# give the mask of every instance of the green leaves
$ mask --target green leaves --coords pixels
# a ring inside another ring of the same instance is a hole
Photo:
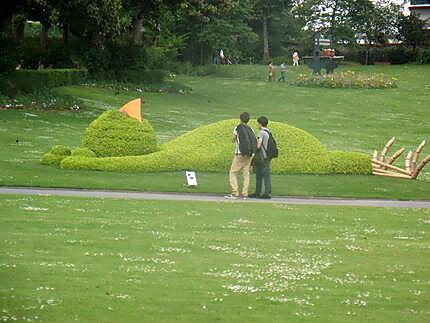
[[[86,169],[112,171],[135,171],[150,172],[175,171],[189,169],[208,172],[227,172],[230,166],[234,148],[229,137],[238,120],[225,120],[192,130],[161,146],[160,151],[140,156],[89,158],[82,156],[72,156],[64,159],[61,163],[61,167],[67,169]],[[273,173],[279,174],[288,173],[301,173],[324,174],[332,173],[367,174],[370,167],[370,159],[367,155],[359,153],[329,152],[315,137],[300,129],[284,124],[272,121],[269,126],[277,141],[280,152],[279,158],[273,160],[272,167]],[[256,123],[251,121],[251,125],[257,131]],[[112,145],[117,145],[114,140]]]
[[[83,140],[83,146],[95,152],[99,157],[116,156],[124,156],[141,155],[151,153],[157,150],[157,146],[155,133],[152,127],[147,120],[143,120],[142,123],[116,110],[110,110],[105,112],[98,118],[92,122],[85,132]]]

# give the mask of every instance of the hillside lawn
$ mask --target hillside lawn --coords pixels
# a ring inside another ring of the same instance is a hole
[[[429,237],[430,209],[408,209],[296,206],[247,203],[224,203],[153,201],[49,197],[45,196],[0,196],[0,317],[3,321],[84,322],[361,322],[426,322],[430,320]]]
[[[152,174],[79,171],[66,171],[39,164],[40,156],[55,144],[63,144],[75,147],[80,145],[83,132],[90,122],[106,109],[116,108],[138,96],[144,97],[143,114],[154,126],[160,142],[164,142],[199,126],[224,119],[235,118],[243,111],[249,111],[254,118],[263,114],[274,120],[287,123],[307,131],[316,137],[330,149],[372,153],[374,149],[381,150],[387,140],[394,135],[398,139],[391,152],[403,146],[407,149],[414,149],[424,139],[430,140],[430,66],[405,65],[401,66],[343,66],[338,70],[353,70],[374,73],[383,73],[398,80],[399,88],[383,90],[299,88],[287,83],[267,83],[264,66],[220,66],[214,75],[206,77],[177,76],[175,82],[192,88],[192,94],[142,93],[131,90],[114,91],[110,89],[91,86],[74,86],[55,89],[60,93],[74,96],[84,103],[79,112],[61,111],[50,111],[0,110],[0,185],[20,186],[71,187],[163,191],[190,191],[214,193],[225,193],[229,191],[227,174],[199,173],[199,188],[190,190],[183,187],[184,176],[181,172]],[[428,167],[417,181],[411,181],[369,176],[342,176],[288,175],[274,176],[273,194],[278,195],[359,197],[406,199],[430,199],[430,172]],[[291,82],[299,73],[308,72],[304,67],[297,69],[288,69],[287,78]],[[422,155],[430,154],[430,145],[427,145]]]

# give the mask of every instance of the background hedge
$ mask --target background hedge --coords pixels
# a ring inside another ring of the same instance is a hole
[[[112,156],[126,156],[141,155],[151,153],[157,150],[156,136],[154,130],[148,121],[144,119],[141,123],[134,119],[116,110],[108,110],[90,124],[86,131],[83,139],[82,146],[87,148],[95,152],[97,156],[101,157]]]
[[[5,94],[11,96],[21,93],[28,93],[45,87],[49,88],[68,85],[79,84],[85,81],[87,76],[86,70],[78,69],[45,69],[41,70],[22,70],[14,71],[11,73],[0,76],[0,92]]]
[[[332,169],[331,170],[332,173],[341,174],[372,174],[372,168],[370,159],[369,155],[363,153],[355,152],[331,151],[330,150],[329,155]]]

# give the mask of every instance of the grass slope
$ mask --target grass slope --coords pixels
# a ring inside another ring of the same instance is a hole
[[[243,110],[249,110],[254,117],[264,113],[272,119],[293,125],[311,133],[330,149],[371,153],[375,148],[381,149],[389,137],[396,135],[398,139],[393,151],[401,146],[413,150],[422,139],[429,139],[430,128],[428,103],[430,99],[430,66],[406,65],[402,66],[347,67],[362,72],[384,72],[387,76],[399,78],[398,88],[389,90],[307,89],[277,83],[269,84],[265,80],[265,66],[230,66],[219,69],[216,76],[204,78],[178,77],[178,81],[193,87],[193,94],[187,95],[144,93],[143,112],[155,128],[160,142],[165,142],[199,126],[225,119],[234,118]],[[86,172],[66,172],[39,165],[41,155],[57,143],[75,147],[79,146],[83,131],[104,109],[115,108],[136,97],[136,92],[119,92],[93,87],[64,87],[57,91],[81,98],[87,107],[78,112],[0,111],[0,169],[0,185],[28,185],[61,187],[151,189],[174,191],[181,190],[175,183],[182,184],[183,178],[181,174],[151,175]],[[273,188],[276,194],[303,194],[351,196],[430,199],[430,172],[428,168],[417,182],[412,182],[367,176],[350,177],[346,176],[308,176],[298,177],[294,176],[274,177],[278,184]],[[203,188],[207,191],[226,192],[227,175],[201,174]],[[287,77],[291,80],[303,70],[288,69]],[[422,154],[430,154],[430,149],[428,145]]]
[[[430,318],[428,309],[430,290],[428,279],[430,264],[428,255],[430,210],[407,209],[329,207],[315,207],[276,205],[197,203],[22,196],[0,196],[0,203],[0,295],[3,320],[59,322],[77,321],[82,322],[214,322],[364,322],[428,322]]]

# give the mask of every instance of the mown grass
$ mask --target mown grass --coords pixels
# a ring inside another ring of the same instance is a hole
[[[264,205],[248,203],[198,203],[50,197],[44,196],[0,196],[0,316],[2,320],[57,322],[214,322],[364,322],[428,322],[430,318],[428,306],[430,299],[428,249],[430,245],[429,233],[430,211],[425,209],[405,209]]]
[[[139,93],[135,91],[115,91],[104,88],[77,86],[56,89],[59,93],[68,94],[81,99],[86,107],[77,112],[0,111],[0,139],[2,143],[0,154],[0,185],[26,185],[66,187],[129,189],[179,191],[183,180],[181,174],[129,174],[86,172],[66,172],[37,164],[40,156],[54,144],[79,146],[85,127],[105,109],[116,108],[136,96],[144,96],[143,112],[155,128],[160,141],[164,142],[198,126],[234,117],[246,109],[254,117],[265,114],[273,120],[285,122],[310,132],[331,149],[364,151],[370,154],[375,149],[381,149],[387,140],[394,134],[398,139],[392,151],[401,146],[413,150],[422,139],[430,140],[430,107],[428,103],[430,98],[430,66],[406,65],[402,66],[367,67],[351,66],[340,68],[372,73],[384,72],[387,76],[398,79],[398,88],[385,90],[332,89],[302,88],[280,83],[266,83],[265,66],[222,66],[213,77],[194,77],[178,76],[176,81],[192,88],[192,94],[150,93]],[[427,169],[421,176],[419,181],[413,182],[369,176],[291,176],[275,177],[274,194],[373,197],[430,199],[430,173]],[[226,174],[201,174],[201,191],[222,193],[228,190]],[[288,70],[287,77],[290,81],[306,69]],[[422,155],[430,153],[428,145]]]

